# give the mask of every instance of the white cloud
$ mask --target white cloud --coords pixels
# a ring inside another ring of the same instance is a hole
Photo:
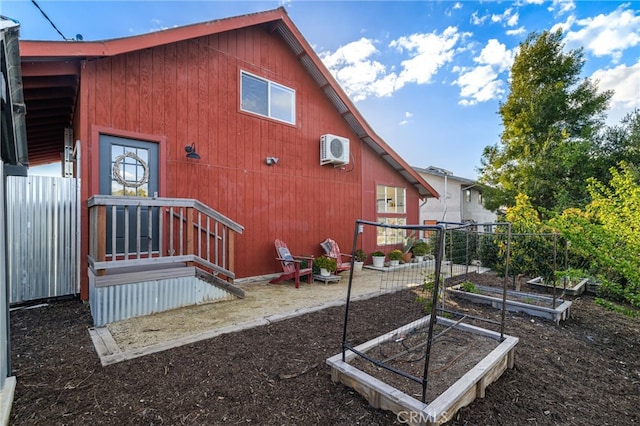
[[[509,69],[513,63],[514,59],[513,51],[507,50],[505,45],[494,39],[490,39],[485,46],[478,57],[474,58],[474,61],[480,64],[493,65],[497,67],[499,72],[505,71]]]
[[[461,99],[459,103],[467,106],[496,99],[505,93],[504,82],[499,79],[499,74],[509,70],[514,60],[514,51],[508,50],[505,45],[499,42],[495,39],[490,39],[480,53],[474,60],[480,66],[465,69],[455,68],[454,71],[459,73],[459,77],[452,83],[459,86]]]
[[[557,15],[561,15],[569,12],[575,9],[575,4],[573,0],[553,0],[552,5],[547,9],[551,12],[557,11]]]
[[[452,16],[455,10],[462,9],[463,6],[462,5],[460,2],[456,2],[450,9],[448,7],[445,11],[446,16]]]
[[[565,22],[561,22],[554,25],[552,27],[550,30],[551,33],[553,33],[560,29],[564,32],[568,32],[575,22],[577,18],[573,15],[569,15],[571,16],[568,16]]]
[[[610,109],[626,109],[631,110],[635,108],[640,108],[640,59],[636,64],[629,66],[623,64],[614,68],[598,70],[592,74],[591,79],[597,83],[600,90],[613,90],[614,92],[611,101]]]
[[[384,64],[371,58],[379,53],[372,40],[365,38],[349,43],[339,48],[334,52],[321,52],[319,56],[327,67],[340,83],[347,94],[355,101],[363,100],[369,96],[387,96],[393,93],[397,76],[393,72],[388,74]]]
[[[495,23],[502,23],[507,26],[512,27],[518,25],[519,15],[516,11],[514,14],[513,8],[508,8],[501,14],[493,14],[491,17],[491,21]]]
[[[474,11],[471,16],[470,21],[473,25],[482,25],[489,17],[489,15],[487,15],[480,17],[478,15],[478,11]]]
[[[601,14],[591,18],[576,20],[575,24],[583,28],[576,31],[568,31],[565,37],[565,43],[568,48],[583,47],[597,56],[610,56],[616,61],[620,59],[624,50],[640,44],[640,17],[631,9],[625,9],[630,4],[623,4],[608,15]]]
[[[406,50],[409,58],[401,62],[402,70],[399,74],[397,84],[399,88],[408,83],[425,84],[430,83],[432,78],[443,65],[452,61],[455,51],[455,47],[459,40],[465,34],[460,34],[456,27],[448,27],[440,35],[435,32],[429,33],[413,34],[407,37],[402,37],[389,43],[389,47],[396,48],[403,54]]]
[[[506,35],[513,36],[520,36],[526,33],[525,27],[523,26],[520,27],[516,29],[506,31]]]
[[[398,124],[401,126],[403,126],[409,123],[410,120],[409,119],[413,117],[413,114],[410,112],[405,112],[405,119],[399,122]]]
[[[330,71],[334,75],[346,92],[355,102],[363,100],[371,96],[380,97],[389,96],[408,83],[423,84],[428,84],[441,67],[452,60],[455,53],[455,47],[461,37],[467,37],[466,33],[459,33],[456,27],[449,27],[440,34],[435,32],[414,34],[391,41],[388,46],[395,49],[408,58],[400,62],[401,70],[398,74],[374,58],[381,55],[374,40],[364,38],[347,44],[339,48],[334,52],[321,52],[319,56]]]
[[[462,73],[454,83],[461,87],[460,94],[462,98],[459,104],[466,105],[474,105],[480,102],[488,101],[494,99],[505,91],[502,88],[502,81],[496,79],[498,76],[491,65],[484,65],[473,68],[468,71]]]

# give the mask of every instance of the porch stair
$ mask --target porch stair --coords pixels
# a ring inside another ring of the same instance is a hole
[[[244,291],[234,285],[234,235],[244,232],[242,226],[206,205],[191,199],[131,197],[96,195],[89,199],[90,237],[88,261],[89,285],[89,298],[95,326],[186,306],[236,298],[244,298]]]

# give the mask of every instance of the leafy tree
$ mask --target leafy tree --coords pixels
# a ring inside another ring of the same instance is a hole
[[[621,121],[619,125],[608,127],[598,135],[597,142],[599,150],[592,159],[599,171],[597,175],[598,179],[602,181],[609,181],[612,177],[609,172],[610,169],[616,167],[623,161],[632,168],[640,168],[640,109],[637,109],[626,115]]]
[[[626,301],[640,308],[640,231],[640,177],[627,163],[623,162],[618,167],[610,169],[611,179],[608,186],[594,179],[589,180],[588,190],[593,200],[583,209],[567,209],[559,216],[548,222],[559,230],[571,241],[571,249],[591,261],[590,269],[602,277],[602,287],[604,295],[615,300]]]
[[[594,175],[590,160],[595,150],[593,138],[602,127],[611,92],[598,93],[596,85],[588,79],[579,80],[579,75],[584,64],[583,49],[564,51],[561,30],[554,32],[532,33],[520,46],[511,69],[511,81],[510,92],[505,103],[501,104],[499,112],[502,118],[504,130],[498,144],[485,147],[481,161],[480,180],[492,188],[485,192],[485,206],[492,210],[515,205],[516,194],[526,194],[539,211],[562,211],[565,207],[583,206],[589,201],[584,180]]]

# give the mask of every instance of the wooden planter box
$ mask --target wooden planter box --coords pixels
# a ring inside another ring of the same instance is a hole
[[[586,293],[594,295],[598,295],[598,290],[601,284],[601,283],[591,279],[589,279],[586,285]]]
[[[507,368],[514,368],[515,347],[520,339],[505,335],[502,342],[471,369],[445,391],[427,404],[349,364],[358,356],[349,350],[345,354],[345,361],[342,360],[342,352],[326,360],[331,369],[331,377],[334,382],[340,382],[360,393],[373,407],[394,412],[401,423],[412,425],[439,425],[451,420],[459,409],[469,404],[477,398],[484,398],[486,386],[497,380]],[[430,322],[430,315],[358,346],[354,349],[364,353],[378,347],[382,342],[393,339],[415,328],[425,327]],[[484,336],[500,341],[500,333],[461,323],[456,325],[454,321],[438,316],[438,323],[456,328],[465,332]]]
[[[552,320],[558,325],[560,321],[569,318],[571,302],[558,298],[557,297],[555,309],[553,306],[553,298],[551,297],[511,290],[507,290],[506,310],[513,312],[523,312],[527,314]],[[454,296],[466,299],[476,303],[489,304],[498,309],[502,309],[502,293],[504,291],[500,288],[475,285],[479,293],[474,293],[462,290],[460,284],[446,288],[446,291]]]
[[[556,285],[556,291],[560,292],[564,291],[566,295],[577,296],[585,292],[589,278],[585,278],[574,284],[568,282],[566,289],[563,286],[562,282],[560,280]],[[549,283],[545,283],[542,277],[538,277],[528,281],[526,283],[535,288],[542,289],[553,293],[553,286]]]

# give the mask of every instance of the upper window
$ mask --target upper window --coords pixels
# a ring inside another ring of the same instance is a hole
[[[465,198],[466,202],[471,202],[471,190],[467,189],[466,191],[465,189]]]
[[[294,90],[262,78],[241,71],[241,110],[268,117],[291,124],[295,124],[295,92]]]
[[[405,188],[399,187],[390,187],[382,185],[377,185],[376,191],[377,207],[377,212],[380,213],[400,213],[398,214],[406,213],[406,192]]]

